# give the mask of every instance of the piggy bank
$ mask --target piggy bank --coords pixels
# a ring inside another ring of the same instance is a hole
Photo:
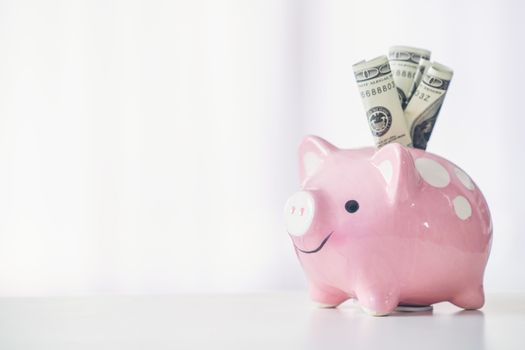
[[[357,299],[364,310],[373,315],[387,315],[399,305],[429,305],[448,300],[463,309],[478,309],[484,305],[483,273],[489,256],[492,239],[492,224],[488,206],[480,190],[465,172],[448,160],[428,152],[392,143],[381,148],[339,149],[321,138],[314,136],[306,136],[299,148],[301,190],[290,197],[285,206],[286,223],[295,251],[308,279],[311,299],[324,307],[335,307],[348,299]]]

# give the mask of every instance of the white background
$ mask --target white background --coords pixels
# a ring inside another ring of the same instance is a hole
[[[523,16],[525,6],[516,1],[303,1],[297,0],[187,1],[0,1],[0,295],[66,295],[114,293],[237,292],[304,288],[305,281],[283,226],[282,208],[287,196],[298,188],[296,148],[304,134],[315,133],[344,148],[373,145],[351,70],[354,62],[386,53],[389,45],[402,44],[432,49],[434,59],[455,68],[455,75],[428,149],[462,166],[481,187],[491,207],[495,229],[492,254],[486,273],[486,291],[524,291],[525,239],[523,202],[525,195],[524,137],[525,23]]]

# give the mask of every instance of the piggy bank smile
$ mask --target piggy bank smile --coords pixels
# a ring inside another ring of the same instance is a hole
[[[320,251],[324,246],[327,242],[333,233],[333,231],[325,237],[317,248],[310,250],[304,250],[300,248],[298,248],[294,243],[294,247],[299,251],[306,254],[316,253]]]

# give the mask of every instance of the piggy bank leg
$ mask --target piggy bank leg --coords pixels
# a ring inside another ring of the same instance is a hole
[[[359,303],[363,310],[369,314],[375,316],[383,316],[392,313],[399,304],[399,295],[398,288],[391,286],[384,286],[380,287],[371,287],[373,288],[366,287],[358,289],[356,292]]]
[[[483,285],[478,286],[473,288],[467,289],[456,296],[450,301],[457,306],[467,310],[473,310],[481,308],[484,304],[484,294]]]
[[[323,286],[322,287],[312,284],[310,286],[310,297],[315,304],[320,307],[327,308],[334,308],[336,307],[348,299],[350,297],[345,293],[335,288]]]

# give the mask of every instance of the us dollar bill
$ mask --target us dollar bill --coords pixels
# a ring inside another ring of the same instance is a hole
[[[438,63],[434,62],[427,71],[405,110],[405,115],[413,142],[413,147],[425,150],[438,116],[440,110],[447,92],[453,73],[452,69]]]
[[[396,87],[387,57],[383,55],[368,61],[361,61],[353,65],[353,69],[362,101],[373,137],[378,148],[392,142],[396,142],[406,146],[411,146],[412,143],[398,96]]]
[[[401,101],[402,109],[404,110],[409,101],[412,84],[415,76],[418,70],[419,63],[421,58],[425,58],[426,60],[430,60],[431,51],[425,49],[406,46],[394,46],[389,49],[389,60],[393,75],[394,81],[397,87],[400,101]]]
[[[420,83],[423,77],[426,73],[431,64],[429,60],[423,57],[420,60],[414,79],[411,86],[410,91],[408,98],[408,102],[410,102],[411,97],[412,97]]]

